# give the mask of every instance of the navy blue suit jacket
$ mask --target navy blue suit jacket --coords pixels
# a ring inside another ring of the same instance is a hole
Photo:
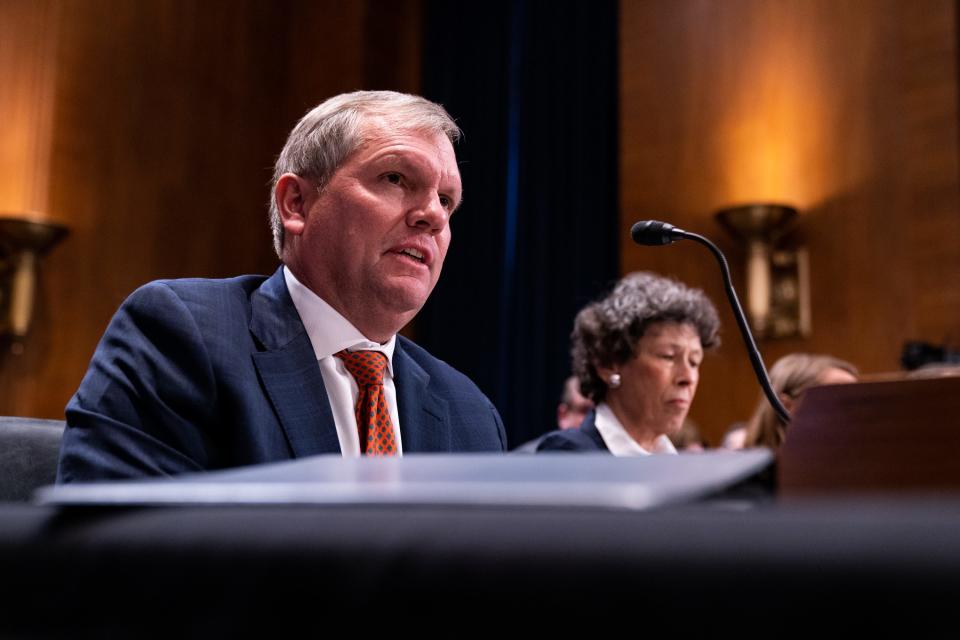
[[[542,437],[537,447],[536,452],[553,452],[557,451],[578,452],[610,452],[595,424],[596,413],[592,411],[587,414],[579,427],[575,429],[560,430],[549,433]]]
[[[272,277],[245,276],[224,280],[185,279],[153,282],[135,291],[117,311],[98,346],[82,384],[69,403],[58,471],[58,483],[173,474],[254,464],[327,453],[340,453],[339,442],[324,384],[312,345],[291,299],[280,268]],[[393,362],[403,452],[467,452],[504,450],[506,441],[501,419],[491,403],[468,378],[406,339],[398,336]]]

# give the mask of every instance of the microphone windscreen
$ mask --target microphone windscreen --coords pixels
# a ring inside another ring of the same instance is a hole
[[[672,233],[674,226],[664,222],[653,220],[643,220],[634,224],[631,229],[631,236],[634,242],[640,245],[649,246],[655,246],[671,244],[674,240]]]

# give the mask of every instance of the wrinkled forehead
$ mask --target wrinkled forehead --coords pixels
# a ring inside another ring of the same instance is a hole
[[[441,126],[417,125],[412,125],[397,116],[368,114],[363,117],[358,132],[359,137],[354,148],[358,149],[392,137],[407,136],[419,138],[437,145],[438,150],[450,153],[455,159],[455,150],[449,135]]]
[[[360,140],[351,156],[362,156],[376,153],[379,149],[396,145],[400,147],[413,147],[425,152],[431,163],[435,162],[444,179],[454,182],[457,189],[462,190],[461,178],[455,151],[453,144],[443,130],[426,127],[412,127],[381,117],[369,119],[360,130]]]

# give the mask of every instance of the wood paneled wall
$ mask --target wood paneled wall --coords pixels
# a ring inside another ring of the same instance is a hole
[[[705,249],[688,242],[660,248],[637,248],[629,242],[628,227],[637,219],[660,218],[715,239],[733,260],[737,277],[742,277],[743,255],[712,219],[721,206],[774,200],[796,205],[803,215],[798,234],[809,247],[811,263],[813,334],[807,339],[760,342],[767,364],[792,351],[825,352],[853,361],[865,372],[894,371],[905,339],[960,342],[960,167],[958,163],[958,119],[957,20],[954,0],[929,0],[919,3],[890,0],[654,0],[621,2],[621,206],[623,271],[647,269],[673,275],[705,290],[721,309],[725,344],[705,364],[692,416],[715,444],[728,424],[748,417],[759,393],[723,293],[716,265]]]
[[[47,171],[30,169],[46,186],[43,196],[47,213],[71,226],[72,234],[44,263],[34,325],[20,356],[0,352],[0,414],[61,418],[65,403],[78,385],[100,335],[119,303],[136,287],[152,279],[189,276],[217,277],[247,273],[270,273],[276,266],[266,222],[266,206],[272,164],[294,122],[310,107],[338,92],[363,88],[419,89],[419,48],[409,46],[419,34],[419,3],[396,6],[381,1],[295,0],[268,3],[255,0],[53,0],[27,3],[14,0],[0,5],[0,24],[15,16],[22,31],[20,52],[0,46],[0,77],[13,77],[26,60],[38,68],[35,77],[54,77],[54,92],[25,93],[17,100],[31,102],[27,110],[50,109],[49,128],[33,134],[38,141],[48,134],[49,153],[31,148],[11,160],[18,167],[46,157]],[[0,140],[10,135],[10,121],[0,121]],[[386,32],[380,20],[388,20],[392,29]]]
[[[55,89],[55,64],[59,5],[52,0],[8,0],[0,4],[0,124],[0,212],[20,212],[45,211],[48,182],[48,171]]]
[[[788,201],[802,210],[800,234],[812,254],[813,334],[809,339],[761,342],[767,363],[790,351],[828,352],[854,361],[867,373],[895,369],[903,340],[960,341],[960,163],[958,157],[957,19],[953,0],[908,3],[895,0],[647,0],[621,4],[621,201],[623,270],[649,269],[674,275],[707,291],[721,309],[726,343],[706,364],[693,416],[715,442],[728,423],[747,417],[758,393],[725,302],[714,263],[702,248],[685,243],[663,248],[634,248],[626,237],[633,220],[658,216],[717,239],[742,271],[738,250],[712,219],[721,206],[760,200]],[[420,3],[223,0],[11,0],[0,5],[0,126],[2,189],[13,206],[40,208],[73,227],[73,235],[44,262],[35,324],[20,356],[0,352],[0,414],[60,417],[111,314],[129,291],[152,278],[270,272],[275,266],[264,219],[270,166],[293,122],[309,107],[337,92],[365,87],[418,90]],[[17,118],[30,120],[27,137],[13,126]]]

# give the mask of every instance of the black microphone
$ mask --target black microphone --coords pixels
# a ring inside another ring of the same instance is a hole
[[[645,246],[658,246],[670,244],[679,239],[689,239],[705,246],[711,251],[719,263],[726,293],[742,336],[756,376],[768,401],[784,426],[790,423],[790,415],[773,389],[762,359],[733,286],[727,262],[720,249],[704,236],[679,229],[665,222],[653,220],[644,220],[634,224],[631,229],[631,237],[637,244]]]
[[[683,233],[682,230],[677,229],[673,226],[665,222],[650,220],[636,222],[631,228],[631,236],[634,242],[640,245],[649,246],[657,246],[670,244],[680,236],[675,236],[676,232]]]

